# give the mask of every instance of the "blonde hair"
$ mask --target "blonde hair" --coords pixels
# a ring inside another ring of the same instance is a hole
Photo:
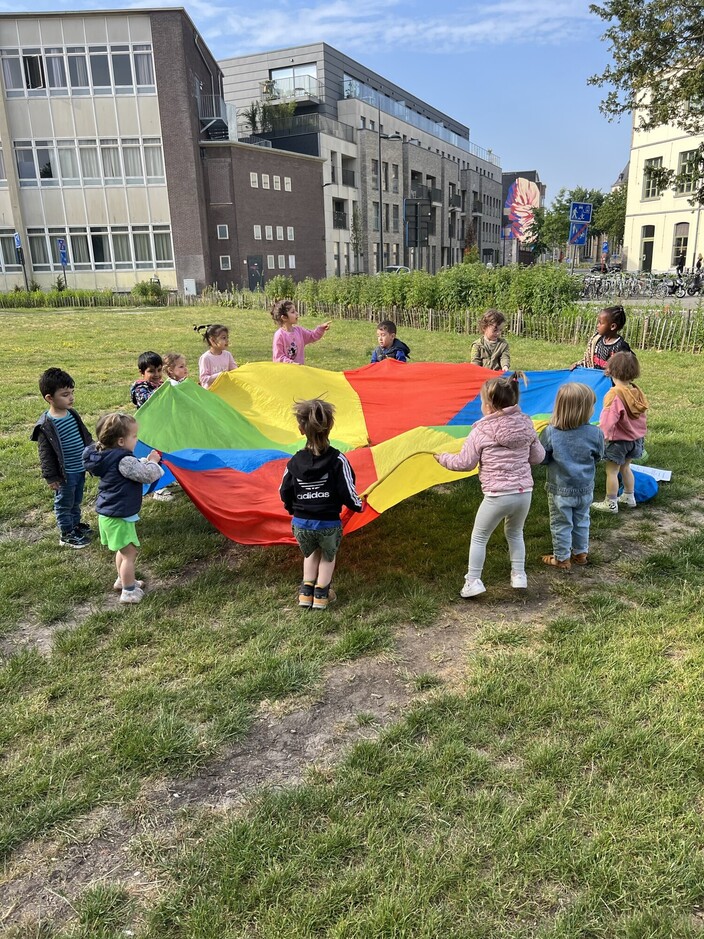
[[[171,378],[171,371],[176,364],[181,360],[186,361],[186,357],[182,353],[170,352],[163,356],[163,368],[167,375]]]
[[[292,409],[300,430],[306,436],[307,442],[306,447],[312,451],[316,456],[321,454],[329,447],[329,435],[334,423],[334,406],[330,403],[318,398],[297,402]]]
[[[596,402],[596,395],[592,388],[582,383],[570,382],[561,386],[558,390],[554,405],[550,424],[556,428],[562,430],[568,430],[575,429],[589,422]]]
[[[99,418],[96,427],[96,435],[98,440],[97,449],[101,450],[112,449],[117,447],[119,439],[127,436],[133,425],[137,425],[136,419],[131,415],[120,412],[103,415]]]
[[[519,380],[528,385],[525,373],[521,371],[516,371],[511,374],[498,378],[489,379],[481,386],[480,393],[482,401],[493,410],[497,411],[518,404],[520,395]]]
[[[634,354],[630,352],[618,352],[609,358],[606,364],[606,374],[612,378],[624,382],[631,382],[640,376],[640,369],[638,360]]]

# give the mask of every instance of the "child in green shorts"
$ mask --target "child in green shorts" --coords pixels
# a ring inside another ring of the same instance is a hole
[[[115,552],[117,576],[113,589],[120,590],[120,603],[139,603],[143,596],[143,582],[135,580],[135,565],[139,543],[135,527],[142,502],[143,484],[151,484],[163,476],[159,452],[153,449],[145,459],[139,459],[133,455],[138,438],[138,426],[134,417],[122,413],[107,414],[99,419],[96,428],[97,444],[92,443],[84,451],[83,458],[86,470],[99,478],[98,493],[96,504],[101,542]]]

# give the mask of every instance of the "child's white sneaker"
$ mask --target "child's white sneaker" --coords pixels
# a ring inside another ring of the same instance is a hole
[[[527,575],[523,572],[511,572],[511,584],[512,588],[517,589],[527,589]]]
[[[636,501],[634,493],[628,493],[624,492],[618,497],[617,502],[620,504],[632,508],[636,508]]]
[[[614,514],[618,514],[618,503],[616,499],[606,498],[600,502],[594,502],[591,504],[591,508],[597,511],[610,513]]]
[[[469,577],[465,577],[465,581],[459,595],[463,598],[470,598],[486,592],[486,589],[481,579],[470,579]]]
[[[135,604],[140,603],[144,595],[144,591],[140,587],[136,586],[133,590],[122,589],[119,600],[121,603],[130,604]]]
[[[174,501],[174,497],[173,493],[169,491],[168,487],[163,488],[163,489],[155,491],[152,496],[153,500],[163,502],[170,502]]]

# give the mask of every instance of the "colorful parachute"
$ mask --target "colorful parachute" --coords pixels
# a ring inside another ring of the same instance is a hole
[[[140,444],[162,451],[164,462],[200,511],[228,538],[244,544],[293,543],[289,519],[277,492],[288,458],[304,444],[291,411],[294,401],[323,396],[337,407],[332,444],[345,452],[356,473],[358,491],[366,497],[363,513],[342,515],[345,532],[356,530],[399,502],[427,488],[473,474],[450,473],[433,460],[433,452],[458,451],[472,424],[481,417],[479,390],[484,381],[498,373],[468,364],[406,363],[389,360],[342,373],[276,363],[252,363],[220,376],[208,391],[188,380],[179,385],[164,384],[138,412]],[[532,417],[538,431],[547,423],[558,387],[569,380],[591,385],[597,396],[597,412],[611,381],[598,370],[528,372],[528,385],[521,392],[521,408]]]

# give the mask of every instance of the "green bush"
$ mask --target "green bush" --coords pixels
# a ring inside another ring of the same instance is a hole
[[[264,290],[268,299],[273,300],[292,298],[296,296],[296,286],[292,278],[282,275],[277,275],[266,282]]]
[[[164,302],[166,296],[166,292],[158,280],[149,280],[136,283],[132,289],[132,295],[137,300],[152,305],[158,305]]]

